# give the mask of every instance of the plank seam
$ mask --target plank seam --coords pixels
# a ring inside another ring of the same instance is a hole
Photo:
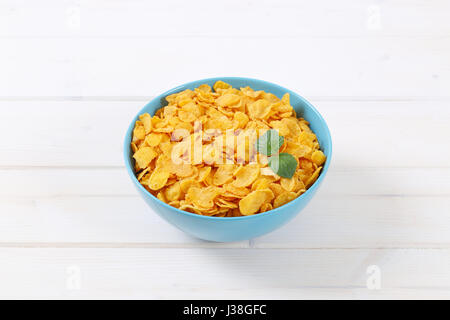
[[[0,165],[0,171],[24,170],[124,170],[126,166],[122,165]],[[450,166],[378,166],[341,166],[331,169],[335,172],[362,171],[360,170],[376,170],[383,169],[391,170],[395,169],[402,170],[438,169],[450,169]]]
[[[74,102],[72,101],[85,102],[109,102],[113,101],[122,102],[129,102],[141,101],[146,102],[156,97],[153,95],[151,96],[0,96],[0,102],[10,102],[33,101],[37,102],[48,101],[67,101]],[[308,100],[315,101],[340,102],[422,102],[426,101],[433,102],[450,102],[450,96],[315,96],[305,96]]]
[[[123,249],[204,249],[251,250],[302,250],[307,251],[330,250],[450,250],[450,244],[444,244],[436,246],[436,244],[428,246],[424,245],[414,246],[387,246],[339,247],[297,247],[267,246],[258,246],[258,240],[251,240],[247,243],[243,242],[241,246],[230,246],[225,243],[212,244],[205,242],[204,244],[200,243],[194,244],[166,243],[119,243],[97,242],[85,242],[87,243],[70,242],[0,242],[0,248],[35,249],[44,248],[65,249],[88,248]],[[253,241],[253,245],[250,246],[250,241]]]

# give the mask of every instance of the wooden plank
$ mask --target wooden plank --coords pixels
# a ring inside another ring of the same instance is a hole
[[[164,221],[160,218],[139,197],[121,197],[117,196],[103,197],[69,197],[42,199],[0,199],[0,228],[3,232],[0,236],[0,246],[63,246],[83,245],[89,247],[125,247],[129,246],[166,247],[204,247],[215,246],[215,244],[190,237]],[[225,243],[218,245],[222,247],[248,247],[248,241]]]
[[[2,116],[0,120],[0,148],[2,152],[0,159],[0,166],[123,166],[122,145],[125,133],[130,121],[146,101],[37,101],[8,102],[2,101],[0,105]],[[450,136],[450,113],[449,102],[429,101],[414,102],[386,101],[373,102],[365,101],[312,101],[327,121],[331,131],[334,145],[333,167],[340,169],[347,168],[376,167],[448,167],[450,160],[450,150],[442,147],[447,144],[446,137]]]
[[[288,0],[266,1],[246,1],[232,0],[225,2],[168,0],[161,2],[147,2],[136,0],[106,1],[76,1],[62,2],[55,0],[44,0],[37,3],[29,2],[25,7],[21,1],[5,0],[1,3],[0,36],[13,37],[147,37],[204,36],[216,37],[227,36],[279,36],[290,37],[313,36],[410,36],[436,35],[449,36],[450,30],[447,14],[450,9],[449,3],[444,0],[391,1],[383,2],[368,0],[355,1],[345,0],[337,2],[330,0],[308,1]]]
[[[293,220],[283,227],[270,234],[252,240],[249,246],[261,248],[412,248],[416,247],[433,248],[450,248],[450,222],[447,213],[450,202],[450,197],[416,196],[389,196],[327,195],[325,189],[320,191],[308,206]],[[45,198],[24,198],[10,197],[0,199],[0,246],[31,246],[72,245],[111,247],[208,247],[216,245],[191,238],[164,221],[137,196],[100,196],[91,195],[87,196],[64,196]],[[244,241],[239,243],[221,244],[225,247],[248,247],[249,243]]]
[[[418,99],[449,98],[447,80],[450,76],[450,43],[439,37],[407,38],[386,37],[382,38],[372,37],[352,38],[330,37],[312,37],[297,39],[278,37],[271,38],[245,37],[206,38],[196,36],[190,37],[140,39],[127,37],[118,39],[110,38],[3,38],[0,56],[0,86],[3,99],[49,96],[53,97],[120,96],[153,96],[186,82],[209,77],[226,76],[245,76],[263,79],[281,84],[306,96],[337,97],[414,98]]]
[[[323,197],[319,194],[306,209],[284,227],[252,241],[251,245],[255,247],[272,248],[374,248],[450,247],[450,233],[449,219],[446,213],[450,203],[449,198],[419,197],[398,198],[394,197]],[[20,199],[2,200],[0,205],[1,211],[5,213],[0,217],[0,240],[4,245],[21,246],[21,244],[28,246],[38,243],[45,245],[53,243],[84,244],[89,247],[102,246],[122,247],[126,246],[199,247],[211,246],[212,244],[194,239],[185,235],[162,220],[138,197],[112,197],[103,197],[40,199]],[[223,244],[224,247],[249,246],[246,242]]]
[[[98,169],[63,169],[42,168],[38,169],[0,169],[2,180],[0,187],[0,243],[11,245],[31,245],[35,242],[44,245],[52,243],[111,246],[209,246],[209,243],[199,241],[185,235],[161,220],[138,196],[124,168]],[[392,168],[363,168],[357,169],[331,170],[327,178],[312,203],[296,218],[286,226],[273,233],[252,241],[251,245],[257,247],[299,247],[303,248],[336,247],[444,247],[450,245],[449,218],[445,213],[449,205],[450,169]],[[248,246],[247,241],[234,244],[224,244],[224,246]]]
[[[124,103],[120,102],[45,102],[31,102],[5,102],[1,103],[0,131],[2,135],[0,142],[3,155],[0,161],[1,165],[25,166],[29,165],[42,166],[54,166],[63,165],[76,166],[80,165],[97,166],[120,166],[124,165],[122,153],[123,142],[127,128],[133,117],[145,103],[141,102]],[[13,133],[14,139],[10,138]]]
[[[344,298],[449,298],[450,278],[448,271],[450,267],[450,251],[446,250],[326,250],[214,249],[174,249],[170,250],[152,249],[32,249],[2,248],[0,252],[0,280],[2,284],[0,291],[0,298],[144,298],[163,299],[178,298],[201,299],[210,298],[233,299],[257,299]],[[370,268],[373,264],[380,270],[380,290],[370,290],[367,286],[368,277],[375,277]]]
[[[450,239],[446,235],[450,230],[450,219],[447,213],[450,202],[450,197],[375,197],[371,196],[351,197],[347,196],[323,197],[320,192],[309,206],[292,221],[275,232],[253,240],[252,246],[264,248],[285,248],[289,247],[314,248],[329,247],[368,248],[439,247],[450,247]]]

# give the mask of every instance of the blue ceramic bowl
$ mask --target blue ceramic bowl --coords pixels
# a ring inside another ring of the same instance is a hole
[[[133,183],[141,196],[152,209],[162,218],[179,229],[195,237],[211,241],[224,242],[244,240],[260,236],[279,228],[297,215],[308,203],[312,198],[325,177],[330,164],[332,152],[332,143],[330,133],[326,123],[317,110],[306,100],[292,91],[272,83],[255,79],[236,77],[222,77],[199,80],[187,83],[170,90],[158,96],[144,106],[131,122],[126,134],[124,144],[124,155],[126,168]],[[274,94],[280,98],[287,92],[290,94],[290,101],[297,114],[309,121],[311,129],[316,134],[321,147],[327,159],[323,169],[318,179],[304,194],[285,205],[267,212],[250,216],[238,217],[212,217],[199,215],[177,209],[161,201],[148,192],[137,180],[134,170],[134,161],[130,144],[135,123],[139,115],[146,112],[152,115],[160,108],[166,105],[165,96],[188,89],[193,89],[205,83],[211,86],[218,80],[226,82],[237,88],[249,86],[255,90],[263,90]]]

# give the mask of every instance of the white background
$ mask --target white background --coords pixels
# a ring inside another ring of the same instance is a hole
[[[280,1],[254,0],[202,1],[168,0],[160,1],[116,0],[112,1],[0,0],[0,298],[436,298],[450,298],[450,45],[450,2],[446,0],[356,0]],[[268,235],[248,241],[218,244],[201,241],[187,236],[157,217],[141,200],[128,178],[122,159],[122,140],[131,119],[151,97],[185,82],[213,76],[246,76],[272,81],[300,93],[317,107],[329,124],[334,144],[334,160],[324,184],[308,207],[288,225]]]

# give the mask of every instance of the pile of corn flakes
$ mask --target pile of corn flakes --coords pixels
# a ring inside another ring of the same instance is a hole
[[[320,147],[315,134],[311,131],[306,120],[297,117],[292,107],[287,92],[281,99],[270,93],[262,91],[255,91],[249,87],[237,89],[219,80],[212,88],[208,85],[204,84],[193,90],[186,90],[166,97],[168,105],[158,110],[153,117],[147,113],[140,115],[134,129],[131,145],[137,178],[145,188],[163,202],[179,209],[202,215],[221,217],[246,216],[268,211],[286,204],[301,195],[315,182],[318,177],[326,158]],[[268,165],[268,157],[256,152],[254,144],[258,137],[269,129],[276,129],[285,140],[279,151],[293,155],[297,161],[297,167],[292,178],[283,178],[274,173]]]

